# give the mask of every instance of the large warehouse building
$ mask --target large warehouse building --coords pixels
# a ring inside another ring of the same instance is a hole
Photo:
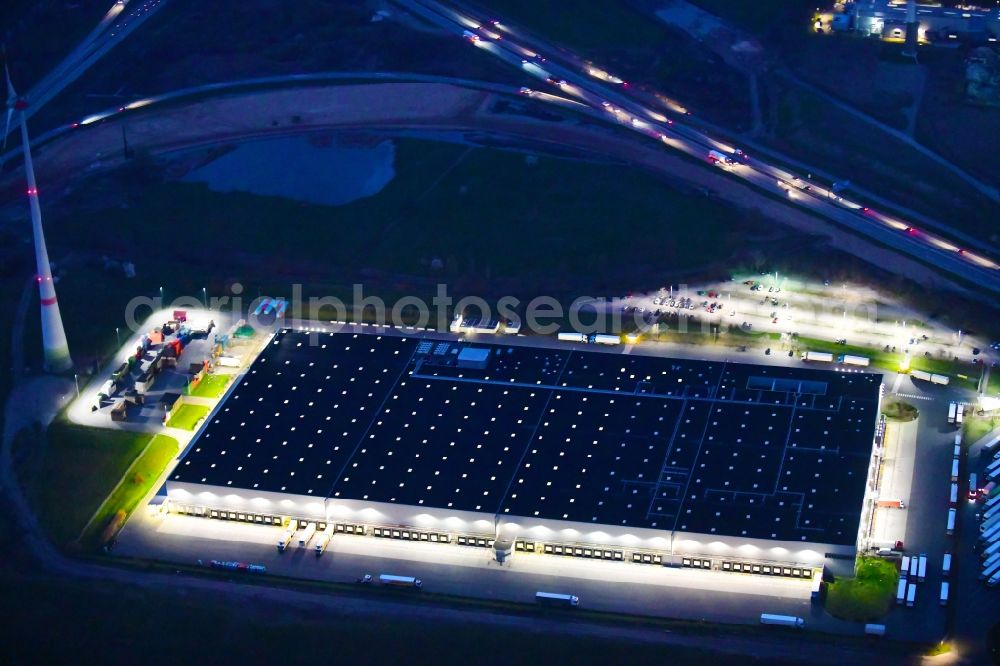
[[[685,360],[629,354],[423,339],[394,334],[312,333],[281,329],[213,414],[168,479],[168,496],[175,512],[274,524],[287,517],[335,525],[340,532],[496,547],[619,560],[791,574],[789,566],[819,566],[828,558],[853,558],[857,549],[881,394],[880,374]]]

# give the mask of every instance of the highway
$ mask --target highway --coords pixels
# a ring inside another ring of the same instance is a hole
[[[785,169],[757,158],[750,158],[737,148],[714,138],[684,122],[687,113],[679,103],[666,101],[661,108],[652,108],[622,79],[560,49],[546,45],[535,38],[528,38],[508,25],[495,21],[484,21],[433,0],[394,0],[397,4],[437,26],[450,32],[540,81],[539,89],[521,88],[522,94],[547,103],[554,97],[570,97],[603,115],[606,120],[640,133],[697,159],[710,161],[728,173],[830,220],[851,231],[995,292],[1000,292],[1000,265],[982,253],[975,253],[940,236],[921,229],[910,223],[853,202],[835,192]],[[710,151],[716,151],[722,159],[710,158]]]
[[[59,64],[31,88],[24,97],[28,100],[28,105],[22,112],[26,120],[53,98],[75,81],[96,62],[143,23],[164,4],[167,0],[145,0],[140,3],[127,0],[117,0],[110,8],[94,28]],[[6,163],[8,155],[0,155],[0,164]],[[6,143],[6,133],[1,140]]]

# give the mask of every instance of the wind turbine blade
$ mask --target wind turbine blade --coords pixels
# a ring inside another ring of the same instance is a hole
[[[3,147],[0,151],[0,155],[1,154],[6,152],[7,139],[10,131],[11,120],[15,110],[12,106],[8,108],[5,130],[3,137]]]
[[[8,103],[12,104],[16,98],[16,92],[12,84],[9,72],[9,68],[5,58],[4,66],[6,83],[8,95]]]

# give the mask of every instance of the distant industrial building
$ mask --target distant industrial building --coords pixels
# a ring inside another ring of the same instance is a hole
[[[1000,7],[982,8],[971,6],[949,7],[938,4],[922,4],[918,2],[915,9],[918,36],[920,41],[933,43],[962,42],[995,42],[1000,33]],[[858,0],[836,5],[837,9],[832,16],[830,26],[833,31],[854,31],[867,36],[901,40],[907,38],[908,4],[905,0]]]
[[[862,539],[863,514],[872,503],[872,452],[882,388],[878,374],[687,360],[605,352],[429,339],[393,334],[309,333],[286,329],[277,333],[194,439],[166,483],[173,511],[270,524],[287,517],[335,525],[340,532],[505,548],[566,555],[803,576],[830,558],[853,558]]]

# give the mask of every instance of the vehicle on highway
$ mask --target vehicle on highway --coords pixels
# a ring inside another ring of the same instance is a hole
[[[534,94],[534,90],[530,88],[526,87],[522,87],[518,90],[520,94],[530,96]]]
[[[579,605],[579,597],[572,595],[538,591],[535,596],[536,602],[542,605],[549,606],[575,607]]]
[[[463,38],[471,43],[475,43],[480,41],[480,36],[468,30],[464,30],[463,33]]]
[[[716,150],[710,150],[707,157],[709,162],[725,168],[738,164],[728,155]]]

